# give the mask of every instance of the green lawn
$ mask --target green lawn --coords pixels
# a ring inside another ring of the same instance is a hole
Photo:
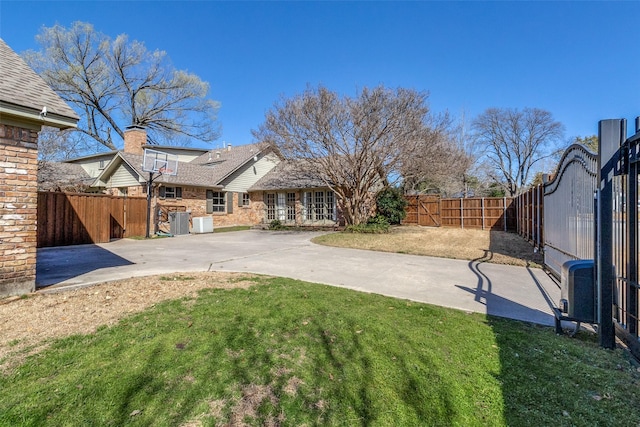
[[[640,372],[622,351],[601,350],[592,336],[581,331],[575,339],[554,335],[554,329],[331,287],[280,278],[254,277],[256,285],[248,289],[203,290],[198,298],[166,302],[89,335],[75,336],[56,341],[49,349],[29,358],[25,364],[0,379],[0,425],[7,426],[148,426],[249,425],[424,426],[608,425],[637,427],[640,422]]]

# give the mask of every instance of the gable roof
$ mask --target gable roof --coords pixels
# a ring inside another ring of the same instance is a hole
[[[234,173],[249,163],[253,163],[254,158],[269,151],[268,146],[264,144],[250,144],[239,146],[224,150],[211,150],[189,162],[178,162],[178,175],[164,175],[156,181],[167,185],[172,185],[214,188],[224,188],[223,182]],[[137,176],[136,178],[140,183],[148,181],[149,173],[142,170],[143,156],[122,151],[114,152],[114,157],[95,179],[92,185],[94,187],[105,187],[110,178],[123,163],[127,164]]]
[[[206,167],[211,171],[219,183],[232,174],[256,156],[263,152],[268,151],[268,145],[261,143],[254,143],[221,150],[212,150],[191,161],[190,163]]]
[[[250,192],[259,191],[292,190],[314,188],[327,188],[326,184],[322,179],[318,172],[308,165],[306,167],[302,161],[296,161],[288,160],[281,162],[253,185],[249,189]]]
[[[205,187],[210,188],[221,187],[207,168],[187,162],[178,162],[177,175],[164,175],[153,182],[160,182],[165,184],[186,186]],[[92,186],[103,187],[106,185],[108,179],[118,168],[123,163],[127,164],[138,176],[138,180],[147,181],[149,178],[149,173],[142,170],[143,156],[124,152],[118,152],[109,164],[96,178]]]
[[[0,112],[3,122],[15,121],[21,123],[26,122],[39,130],[40,126],[45,125],[63,129],[76,126],[79,118],[73,109],[49,87],[47,83],[26,64],[23,59],[12,50],[4,41],[0,38]],[[44,106],[47,110],[46,116],[40,114]]]

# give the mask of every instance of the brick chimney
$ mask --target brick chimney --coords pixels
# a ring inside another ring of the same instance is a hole
[[[132,154],[143,155],[144,153],[143,146],[147,144],[147,134],[145,128],[139,126],[134,125],[127,127],[124,133],[124,152]]]

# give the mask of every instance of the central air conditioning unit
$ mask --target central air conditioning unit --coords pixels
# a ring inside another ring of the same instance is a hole
[[[213,217],[208,216],[206,217],[197,217],[193,218],[193,228],[192,232],[197,234],[208,233],[212,233],[214,228],[213,223]]]
[[[169,212],[169,216],[170,232],[173,235],[180,235],[189,234],[189,220],[190,212]]]

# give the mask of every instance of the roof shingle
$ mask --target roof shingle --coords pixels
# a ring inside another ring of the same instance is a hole
[[[4,41],[0,38],[0,101],[33,110],[37,114],[46,106],[48,112],[77,121],[79,118],[75,111],[70,107],[48,86],[46,82],[27,65],[22,58],[11,49]]]

